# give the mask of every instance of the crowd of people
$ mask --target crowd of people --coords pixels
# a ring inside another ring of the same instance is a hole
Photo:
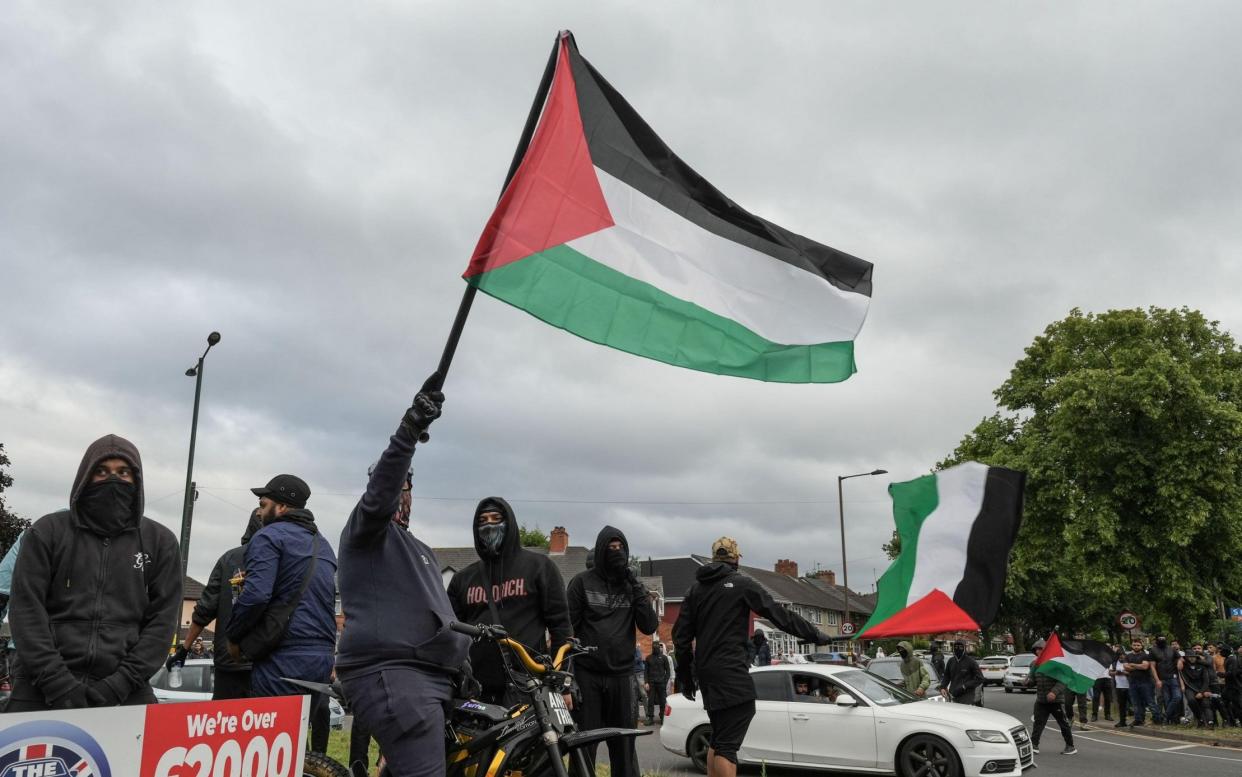
[[[736,571],[741,555],[736,541],[723,537],[712,546],[713,562],[701,568],[674,627],[675,662],[657,639],[644,657],[635,636],[657,631],[654,597],[630,566],[631,548],[623,530],[606,525],[599,531],[589,565],[566,585],[549,556],[523,549],[514,509],[500,496],[482,499],[471,517],[477,561],[458,572],[445,587],[434,551],[411,531],[412,456],[445,401],[434,375],[415,398],[368,477],[367,486],[335,544],[321,534],[309,504],[312,489],[300,477],[281,473],[253,491],[258,500],[237,545],[219,557],[194,609],[186,639],[168,652],[181,617],[183,566],[178,540],[170,530],[144,516],[143,464],[136,445],[110,434],[88,446],[71,487],[69,507],[36,520],[0,563],[9,575],[9,614],[15,650],[8,712],[38,711],[155,703],[149,680],[165,663],[171,670],[193,657],[213,659],[215,700],[306,693],[288,679],[317,683],[339,682],[354,712],[350,759],[355,774],[369,773],[371,739],[375,739],[392,775],[443,775],[445,714],[453,693],[469,687],[484,701],[511,705],[521,700],[508,680],[504,658],[495,642],[475,642],[448,627],[453,621],[502,625],[510,637],[549,656],[572,637],[593,650],[574,659],[574,692],[564,699],[581,728],[634,727],[643,708],[649,724],[660,718],[674,680],[689,699],[700,691],[714,726],[709,760],[713,777],[729,777],[736,772],[736,754],[754,711],[754,690],[748,676],[752,609],[790,634],[824,645],[829,639],[808,622],[781,607],[754,581]],[[633,738],[608,739],[610,766],[615,777],[639,777]],[[327,697],[314,695],[310,749],[326,748]],[[345,624],[337,637],[336,606],[338,591]],[[210,650],[201,634],[215,623]]]

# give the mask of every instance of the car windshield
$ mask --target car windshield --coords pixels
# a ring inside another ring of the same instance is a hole
[[[152,678],[150,683],[153,687],[163,690],[192,693],[213,693],[213,665],[209,664],[183,666],[182,671],[182,685],[175,689],[170,686],[168,673],[167,669],[162,667]]]
[[[921,700],[920,698],[898,687],[889,681],[870,673],[856,670],[851,670],[833,675],[834,679],[838,679],[852,687],[872,702],[880,706],[892,706]]]
[[[868,667],[868,671],[890,681],[895,681],[902,678],[899,662],[891,661],[884,659],[874,661]]]
[[[1001,658],[1002,659],[985,659],[981,662],[983,665],[998,666],[1008,666],[1009,662],[1005,659]]]
[[[1029,667],[1035,657],[1034,655],[1020,655],[1013,658],[1011,665],[1013,667]]]

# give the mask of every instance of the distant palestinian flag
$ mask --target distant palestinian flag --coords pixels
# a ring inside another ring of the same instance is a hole
[[[900,555],[878,581],[878,606],[860,634],[860,639],[979,630],[993,621],[1004,588],[1009,553],[1020,526],[1025,473],[969,462],[910,481],[889,485],[900,544]]]
[[[1034,663],[1034,671],[1054,677],[1076,693],[1087,693],[1097,679],[1106,676],[1113,660],[1111,649],[1104,643],[1091,640],[1062,640],[1054,633],[1048,637],[1045,646]]]
[[[563,32],[558,43],[553,82],[532,140],[480,238],[463,278],[480,290],[585,339],[645,357],[696,370],[779,382],[833,382],[845,380],[856,371],[853,342],[867,315],[872,285],[872,264],[790,232],[739,207],[677,157],[612,86],[579,53],[571,35]]]

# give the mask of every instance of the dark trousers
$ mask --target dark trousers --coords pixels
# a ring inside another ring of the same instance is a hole
[[[1158,705],[1155,700],[1155,687],[1151,682],[1137,683],[1132,682],[1129,689],[1129,697],[1134,717],[1134,725],[1143,725],[1149,709],[1153,715],[1153,721],[1158,723],[1161,719]]]
[[[1231,710],[1231,717],[1236,725],[1242,725],[1242,686],[1234,685],[1227,683],[1225,693],[1226,709]]]
[[[371,761],[370,756],[370,746],[371,736],[369,731],[355,718],[351,729],[349,753],[349,767],[352,777],[369,777]]]
[[[1091,707],[1092,714],[1091,716],[1092,720],[1098,719],[1101,703],[1104,709],[1104,714],[1106,719],[1111,719],[1111,712],[1113,692],[1113,679],[1106,677],[1096,679],[1093,689],[1093,695]]]
[[[1049,702],[1040,700],[1035,702],[1034,709],[1034,721],[1031,735],[1032,743],[1035,748],[1039,747],[1040,738],[1050,715],[1055,719],[1067,746],[1073,746],[1073,738],[1070,724],[1067,718],[1062,704],[1057,702]]]
[[[1085,724],[1087,721],[1087,700],[1086,695],[1067,690],[1065,700],[1065,714],[1068,720],[1072,721],[1074,716],[1074,706],[1077,705],[1079,721]]]
[[[452,686],[449,676],[409,667],[402,667],[340,677],[346,697],[350,699],[354,715],[354,722],[372,733],[386,759],[389,777],[442,777],[445,772],[444,724],[446,706],[451,698]]]
[[[1119,722],[1124,725],[1130,712],[1130,700],[1129,687],[1124,688],[1115,688]]]
[[[632,673],[614,675],[598,674],[578,667],[575,671],[575,678],[580,687],[583,726],[586,730],[607,727],[633,728],[636,724],[636,702],[634,693]],[[612,777],[640,777],[633,737],[608,740],[608,749]],[[595,771],[596,744],[583,746],[590,770]]]
[[[330,709],[327,694],[315,693],[311,694],[310,722],[310,740],[308,745],[311,752],[326,753],[329,738],[330,726]]]
[[[1198,725],[1203,726],[1212,724],[1212,710],[1210,698],[1195,698],[1195,691],[1186,688],[1184,699],[1188,705],[1191,714]]]
[[[214,675],[213,700],[222,700],[246,698],[251,697],[250,670],[232,671],[223,670],[217,667]]]
[[[1210,690],[1214,695],[1211,701],[1212,714],[1214,719],[1219,718],[1219,722],[1223,724],[1235,725],[1235,720],[1232,706],[1229,702],[1225,694],[1225,690],[1223,684],[1215,684],[1210,686]]]
[[[658,683],[649,683],[649,689],[647,693],[646,713],[647,721],[652,722],[654,718],[653,715],[653,709],[658,709],[658,716],[660,721],[663,722],[664,716],[664,709],[667,699],[667,682],[660,682]]]

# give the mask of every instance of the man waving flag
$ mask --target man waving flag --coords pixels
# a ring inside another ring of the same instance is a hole
[[[1034,672],[1046,674],[1058,680],[1075,693],[1085,694],[1092,688],[1096,680],[1106,676],[1113,661],[1113,655],[1108,645],[1094,640],[1061,640],[1054,631],[1048,638],[1044,647],[1034,663]]]
[[[856,371],[853,342],[864,321],[871,296],[872,264],[793,233],[740,208],[676,156],[613,87],[579,53],[571,34],[563,32],[558,39],[552,79],[537,127],[478,243],[464,276],[470,284],[547,322],[589,340],[652,359],[697,370],[777,382],[833,382],[845,380]]]

